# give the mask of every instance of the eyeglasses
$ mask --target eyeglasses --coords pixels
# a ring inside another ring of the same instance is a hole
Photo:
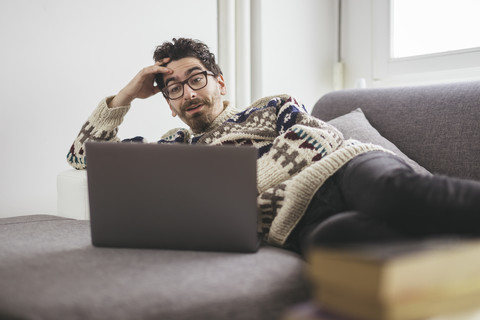
[[[184,85],[187,84],[191,89],[196,91],[202,89],[208,84],[207,75],[216,76],[208,71],[204,71],[194,74],[185,80],[183,81],[172,83],[165,87],[162,91],[165,97],[171,100],[179,99],[183,96],[184,92]]]

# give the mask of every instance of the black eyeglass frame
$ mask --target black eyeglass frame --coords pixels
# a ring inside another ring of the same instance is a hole
[[[207,70],[204,71],[200,72],[199,72],[192,75],[183,81],[181,81],[175,82],[166,86],[162,89],[162,93],[165,98],[171,100],[176,100],[182,98],[184,94],[184,87],[186,83],[192,90],[196,91],[200,90],[204,88],[208,85],[208,75],[212,76],[216,76],[215,74]],[[205,85],[199,88],[195,89],[189,84],[189,80],[194,77],[199,75],[202,74],[205,76]],[[182,89],[182,93],[179,97],[175,98],[170,98],[169,94],[168,96],[167,88],[173,85],[177,85],[180,84]]]

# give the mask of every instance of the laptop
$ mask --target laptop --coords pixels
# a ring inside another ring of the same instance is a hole
[[[259,245],[259,237],[257,233],[257,209],[256,166],[257,150],[252,147],[218,146],[199,145],[86,142],[86,152],[88,160],[87,173],[90,210],[92,244],[98,247],[145,248],[234,252],[257,252]]]

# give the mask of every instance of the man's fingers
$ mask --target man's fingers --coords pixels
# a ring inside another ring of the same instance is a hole
[[[143,69],[143,73],[146,74],[155,74],[162,73],[166,74],[174,72],[173,71],[173,70],[167,67],[160,65],[159,62],[156,62],[153,66],[147,67]]]
[[[166,57],[158,61],[156,61],[156,64],[163,65],[168,63],[169,61],[170,63],[170,57]]]
[[[158,86],[154,86],[153,89],[153,95],[154,95],[160,92],[161,91],[159,87]]]

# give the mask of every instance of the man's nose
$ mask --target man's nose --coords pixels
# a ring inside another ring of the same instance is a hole
[[[187,100],[192,99],[196,97],[196,91],[190,88],[190,86],[188,84],[184,84],[184,99]]]

